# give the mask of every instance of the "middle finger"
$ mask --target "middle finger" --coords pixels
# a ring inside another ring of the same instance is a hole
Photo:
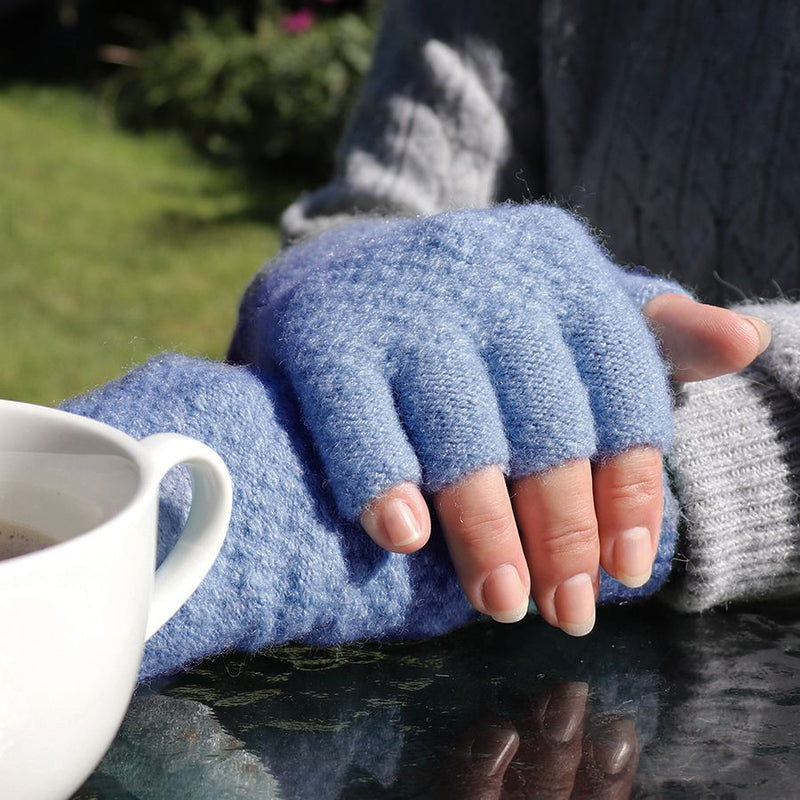
[[[475,608],[501,622],[516,622],[527,614],[530,582],[528,570],[503,473],[498,466],[489,466],[472,473],[461,480],[437,493],[434,498],[437,515],[446,539],[449,551],[465,593]]]

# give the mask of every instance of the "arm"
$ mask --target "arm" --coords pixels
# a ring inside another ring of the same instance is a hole
[[[347,131],[339,147],[336,174],[325,187],[295,202],[283,216],[283,234],[287,241],[305,238],[360,214],[401,215],[431,214],[452,207],[485,207],[500,198],[522,199],[541,185],[538,161],[538,110],[531,87],[538,85],[538,3],[522,4],[507,14],[486,0],[468,0],[456,6],[440,0],[388,0],[372,64]],[[517,87],[525,87],[525,98],[520,98]],[[520,35],[520,27],[529,29],[529,35]]]
[[[452,205],[473,206],[487,205],[499,196],[513,196],[510,164],[523,165],[526,177],[536,189],[539,178],[535,153],[539,152],[536,105],[518,103],[518,86],[537,82],[533,70],[525,74],[516,45],[535,46],[538,9],[530,4],[529,37],[504,29],[501,21],[488,18],[487,3],[468,3],[457,20],[446,16],[437,3],[389,3],[375,61],[348,133],[341,146],[337,174],[329,186],[295,204],[283,218],[287,239],[304,237],[361,212],[388,214],[427,214]],[[678,409],[678,426],[691,430],[694,413],[706,414],[721,386],[734,397],[745,387],[758,385],[732,378],[708,386],[688,387],[685,407]],[[672,461],[682,498],[694,507],[695,485],[701,496],[707,488],[691,455],[685,460],[676,456]],[[750,356],[738,359],[732,370],[747,363],[755,351],[750,347]],[[721,591],[720,601],[736,590],[733,586]],[[685,376],[683,380],[710,377],[705,374]],[[469,139],[472,134],[486,137],[481,143]],[[759,406],[755,401],[747,406],[754,414]],[[716,602],[709,596],[699,607]],[[520,142],[528,146],[523,155]]]
[[[233,482],[233,512],[227,537],[212,570],[176,615],[147,642],[140,674],[142,680],[173,673],[205,656],[232,650],[255,651],[294,640],[327,646],[366,639],[418,639],[445,633],[476,617],[463,595],[444,546],[437,543],[410,557],[383,553],[357,528],[337,513],[287,385],[279,375],[176,355],[163,355],[135,369],[122,378],[63,404],[65,410],[105,422],[137,438],[167,430],[195,437],[217,451],[228,466]],[[180,534],[192,496],[188,473],[173,469],[162,482],[157,555],[160,564]]]
[[[658,292],[675,291],[675,284],[616,268],[580,222],[560,209],[546,205],[503,206],[486,210],[454,211],[427,218],[361,221],[326,233],[285,253],[254,281],[243,302],[232,356],[261,368],[277,364],[290,378],[342,514],[351,519],[369,517],[369,504],[401,484],[430,490],[464,590],[477,609],[505,622],[520,618],[527,606],[530,567],[534,600],[547,620],[577,635],[589,632],[598,588],[603,599],[623,599],[642,594],[611,583],[598,587],[598,563],[630,588],[651,591],[664,579],[671,555],[669,534],[655,556],[662,510],[661,449],[668,443],[671,412],[663,365],[641,315],[641,305]],[[626,493],[620,463],[640,462],[632,490]],[[407,553],[424,546],[426,536],[417,537],[388,548]],[[632,540],[641,545],[633,569],[625,564]],[[597,519],[592,498],[593,479],[599,497]],[[649,581],[654,556],[658,565]]]
[[[120,379],[64,404],[66,410],[103,421],[139,438],[161,431],[175,431],[200,439],[221,454],[233,476],[234,502],[231,526],[219,558],[203,583],[177,614],[148,642],[141,672],[142,680],[169,673],[205,656],[229,650],[256,650],[290,641],[329,645],[364,639],[410,639],[434,636],[457,628],[476,616],[462,591],[442,536],[433,534],[427,547],[409,555],[382,552],[354,523],[341,516],[301,419],[291,388],[279,373],[166,355],[147,363]],[[191,488],[187,473],[174,469],[162,482],[158,558],[162,561],[179,534],[190,503]],[[668,517],[653,580],[637,593],[604,580],[601,599],[621,602],[654,590],[670,570],[674,532]],[[780,591],[798,591],[793,581],[784,581]]]

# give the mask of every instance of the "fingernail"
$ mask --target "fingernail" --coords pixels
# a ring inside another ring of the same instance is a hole
[[[630,741],[624,740],[619,742],[610,754],[603,770],[608,774],[615,775],[620,773],[628,764],[634,752],[634,747]]]
[[[616,775],[623,771],[630,761],[636,751],[638,741],[634,721],[628,718],[596,722],[592,729],[593,752],[594,759],[598,766],[607,774]]]
[[[484,581],[482,591],[484,606],[488,615],[498,622],[511,623],[519,621],[526,616],[528,609],[528,595],[516,568],[509,564],[504,564],[491,572]]]
[[[410,506],[404,501],[398,498],[394,498],[378,506],[374,505],[367,508],[362,514],[360,518],[361,525],[370,536],[379,543],[387,541],[395,548],[404,547],[414,543],[423,535],[420,525]]]
[[[572,740],[581,728],[585,715],[589,687],[586,683],[576,682],[554,688],[552,692],[544,714],[543,725],[545,733],[553,740],[560,743],[565,743]]]
[[[404,547],[412,544],[422,537],[422,532],[419,523],[410,506],[402,500],[396,498],[388,501],[383,510],[383,525],[386,536],[394,547]]]
[[[771,341],[771,330],[768,324],[763,320],[755,316],[740,314],[740,316],[750,322],[757,331],[759,338],[759,346],[758,355],[762,354],[767,348]]]
[[[566,580],[556,588],[554,602],[558,625],[563,631],[573,636],[583,636],[589,633],[595,625],[595,596],[591,577],[585,573],[581,573]]]
[[[645,584],[651,577],[653,553],[650,533],[645,527],[636,527],[625,531],[620,534],[614,545],[614,564],[618,580],[630,588],[637,588]]]
[[[484,765],[486,777],[492,777],[502,771],[514,755],[519,744],[519,735],[514,727],[509,723],[505,725],[492,725],[480,730],[473,741],[470,751],[471,759],[488,759]]]

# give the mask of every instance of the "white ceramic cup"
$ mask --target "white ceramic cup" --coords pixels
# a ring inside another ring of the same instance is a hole
[[[134,689],[145,641],[181,607],[209,570],[223,542],[231,511],[231,479],[220,457],[204,444],[178,434],[158,434],[138,441],[104,424],[57,410],[0,400],[0,520],[26,525],[58,540],[58,544],[0,562],[0,796],[28,800],[63,800],[71,795],[94,769],[116,734]],[[181,537],[159,568],[155,570],[159,481],[178,463],[186,464],[192,477],[192,508]]]

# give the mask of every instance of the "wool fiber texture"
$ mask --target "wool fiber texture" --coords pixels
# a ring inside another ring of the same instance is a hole
[[[431,215],[450,208],[485,207],[499,201],[554,197],[562,205],[577,210],[603,233],[617,263],[645,264],[653,272],[672,275],[708,302],[727,304],[749,297],[774,297],[777,285],[786,293],[797,288],[800,271],[800,229],[796,199],[800,194],[800,170],[795,133],[800,129],[800,104],[794,101],[800,70],[800,5],[789,1],[669,2],[633,3],[628,0],[547,0],[501,4],[492,0],[385,0],[373,60],[337,153],[336,170],[324,187],[298,198],[282,217],[284,240],[298,241],[355,215]]]
[[[761,317],[771,325],[772,341],[770,348],[742,373],[684,386],[675,414],[680,429],[669,461],[687,532],[677,554],[681,568],[676,570],[663,598],[681,612],[701,611],[724,603],[794,597],[800,580],[800,544],[797,533],[800,516],[800,418],[797,411],[800,398],[800,307],[794,302],[778,301],[737,307],[740,312]]]
[[[664,365],[641,312],[641,305],[661,291],[682,291],[675,283],[615,266],[579,219],[553,205],[503,205],[484,210],[458,210],[418,219],[370,219],[335,228],[289,250],[259,273],[244,297],[230,355],[233,361],[284,372],[290,381],[341,513],[354,520],[371,500],[402,480],[436,491],[480,467],[498,463],[511,479],[538,472],[573,459],[600,458],[643,444],[667,450],[672,437],[671,397]]]
[[[435,527],[429,544],[410,556],[383,552],[359,527],[339,514],[284,378],[277,373],[256,373],[246,368],[174,355],[163,355],[135,369],[126,376],[64,404],[66,410],[110,424],[137,438],[167,430],[195,437],[218,451],[231,472],[234,492],[231,524],[219,557],[197,590],[171,620],[147,642],[140,674],[141,681],[170,674],[206,656],[232,650],[253,652],[292,641],[328,646],[363,640],[409,640],[433,637],[456,629],[478,616],[462,593],[441,534]],[[159,564],[176,542],[192,500],[188,474],[178,467],[162,480],[157,551]],[[603,575],[599,602],[622,602],[654,592],[668,575],[676,535],[674,511],[666,513],[661,545],[651,581],[639,590],[630,590]]]

